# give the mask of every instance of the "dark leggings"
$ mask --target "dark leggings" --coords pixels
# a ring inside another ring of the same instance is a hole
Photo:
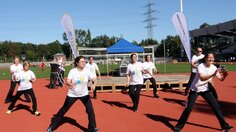
[[[194,79],[196,75],[196,73],[195,72],[191,72],[191,74],[188,82],[186,87],[185,92],[187,94],[189,90]]]
[[[54,130],[57,126],[58,128],[59,123],[62,121],[63,117],[73,104],[79,99],[83,103],[86,108],[86,111],[88,115],[89,122],[88,127],[88,131],[92,131],[96,128],[96,124],[94,111],[91,100],[89,95],[85,95],[87,96],[79,97],[71,97],[67,96],[65,100],[64,104],[53,119],[52,120],[51,124],[50,125],[51,129]]]
[[[132,100],[133,104],[133,108],[136,109],[138,108],[139,101],[141,88],[143,86],[140,84],[136,85],[130,85],[129,90],[129,95]]]
[[[13,100],[13,93],[15,89],[16,85],[17,84],[21,83],[19,81],[15,82],[11,81],[10,85],[10,89],[9,90],[6,98],[5,101],[9,101]],[[24,93],[25,99],[28,101],[30,101],[30,98],[28,94],[26,93]]]
[[[201,95],[207,102],[211,107],[213,110],[220,124],[222,129],[225,129],[228,125],[225,120],[223,115],[219,107],[219,105],[216,99],[213,95],[211,91],[207,90],[209,91],[203,92],[198,93],[194,91],[190,91],[190,93],[188,99],[187,107],[186,107],[177,123],[176,127],[182,129],[187,121],[188,118],[192,110],[198,96],[199,95]]]
[[[26,89],[28,90],[17,91],[17,92],[10,105],[8,108],[10,110],[12,110],[16,102],[20,97],[22,94],[29,94],[32,100],[32,104],[33,112],[36,112],[37,110],[37,103],[35,95],[33,89]]]
[[[154,95],[157,94],[157,88],[156,81],[153,77],[151,78],[144,78],[144,83],[148,80],[150,80],[151,84],[152,82],[153,89],[153,93]]]

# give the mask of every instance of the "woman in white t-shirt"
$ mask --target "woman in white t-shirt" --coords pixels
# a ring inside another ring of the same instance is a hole
[[[80,57],[76,57],[74,62],[75,68],[71,69],[68,75],[68,77],[66,83],[69,87],[68,93],[66,98],[64,104],[52,120],[52,121],[47,130],[47,132],[51,132],[56,129],[66,113],[77,100],[83,101],[82,102],[86,108],[86,111],[88,115],[89,122],[88,127],[88,131],[91,132],[98,132],[98,129],[96,128],[96,124],[94,111],[88,89],[88,83],[90,79],[93,83],[89,86],[93,88],[97,84],[95,76],[92,75],[90,71],[85,68],[86,62],[84,57],[82,56],[78,56]]]
[[[199,95],[203,97],[212,108],[220,124],[222,129],[225,131],[229,131],[232,127],[226,122],[222,113],[220,109],[219,110],[219,105],[216,98],[214,96],[209,88],[209,83],[211,83],[213,77],[217,77],[218,79],[222,81],[227,77],[228,73],[226,70],[218,69],[217,68],[213,63],[214,63],[214,54],[212,53],[208,53],[203,60],[205,60],[197,66],[197,70],[196,75],[191,85],[190,89],[190,93],[188,98],[188,102],[187,106],[183,112],[177,124],[174,129],[175,131],[176,132],[180,132],[180,131],[184,126],[192,110],[196,100]]]
[[[101,78],[100,71],[96,63],[94,63],[94,59],[93,56],[91,56],[89,57],[89,61],[86,65],[85,68],[87,68],[93,75],[94,76],[97,78],[97,74],[95,73],[98,73],[98,76],[101,81]],[[90,89],[93,90],[93,98],[96,99],[97,99],[97,92],[96,85],[94,88],[96,89]]]
[[[13,99],[13,93],[17,84],[19,84],[19,80],[17,79],[14,80],[13,78],[19,74],[23,69],[22,63],[21,65],[20,62],[19,57],[15,56],[17,57],[14,57],[14,64],[10,66],[10,72],[12,76],[11,77],[11,81],[9,90],[5,100],[5,103],[10,103]],[[26,99],[27,102],[30,102],[30,99],[28,95],[26,94],[28,93],[24,93],[24,95]]]
[[[153,96],[157,98],[159,98],[159,95],[157,93],[157,87],[155,78],[153,76],[153,72],[158,72],[153,62],[151,62],[151,57],[150,55],[146,55],[145,58],[145,62],[143,64],[143,69],[148,73],[143,74],[144,82],[144,83],[148,80],[150,80],[151,84],[152,82],[153,90]]]
[[[138,109],[139,100],[140,96],[140,92],[143,84],[143,77],[142,75],[144,72],[142,65],[142,63],[138,62],[137,61],[137,55],[134,53],[132,53],[130,57],[131,58],[131,62],[127,67],[127,82],[126,86],[128,87],[129,85],[129,95],[132,100],[133,104],[133,110],[135,113]]]
[[[36,81],[36,78],[34,73],[30,70],[29,69],[30,65],[28,61],[25,61],[23,65],[23,71],[20,71],[19,74],[15,75],[13,79],[14,80],[18,80],[20,81],[20,85],[17,92],[8,109],[6,113],[9,114],[11,113],[16,102],[20,97],[23,93],[29,94],[32,100],[33,114],[37,116],[41,115],[39,114],[41,113],[37,111],[37,101],[34,92],[32,88],[32,83]]]

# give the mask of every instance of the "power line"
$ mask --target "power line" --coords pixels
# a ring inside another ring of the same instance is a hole
[[[147,20],[146,18],[143,22],[144,22],[146,23],[147,21],[147,26],[144,27],[147,28],[147,38],[149,39],[153,39],[154,34],[153,33],[153,27],[157,26],[153,24],[153,21],[157,19],[156,17],[153,17],[153,13],[157,12],[155,11],[157,10],[153,10],[152,7],[154,4],[155,6],[155,3],[151,3],[151,2],[152,1],[148,0],[148,4],[144,7],[147,8],[147,13],[146,11],[143,15],[147,16]]]

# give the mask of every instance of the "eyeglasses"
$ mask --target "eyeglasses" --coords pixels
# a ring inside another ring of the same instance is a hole
[[[79,61],[79,63],[86,63],[86,61]]]
[[[203,52],[201,51],[196,51],[199,52]]]

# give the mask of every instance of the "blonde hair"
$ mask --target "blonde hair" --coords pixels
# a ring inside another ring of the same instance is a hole
[[[24,61],[23,66],[24,67],[28,65],[30,66],[30,63],[28,61]]]

